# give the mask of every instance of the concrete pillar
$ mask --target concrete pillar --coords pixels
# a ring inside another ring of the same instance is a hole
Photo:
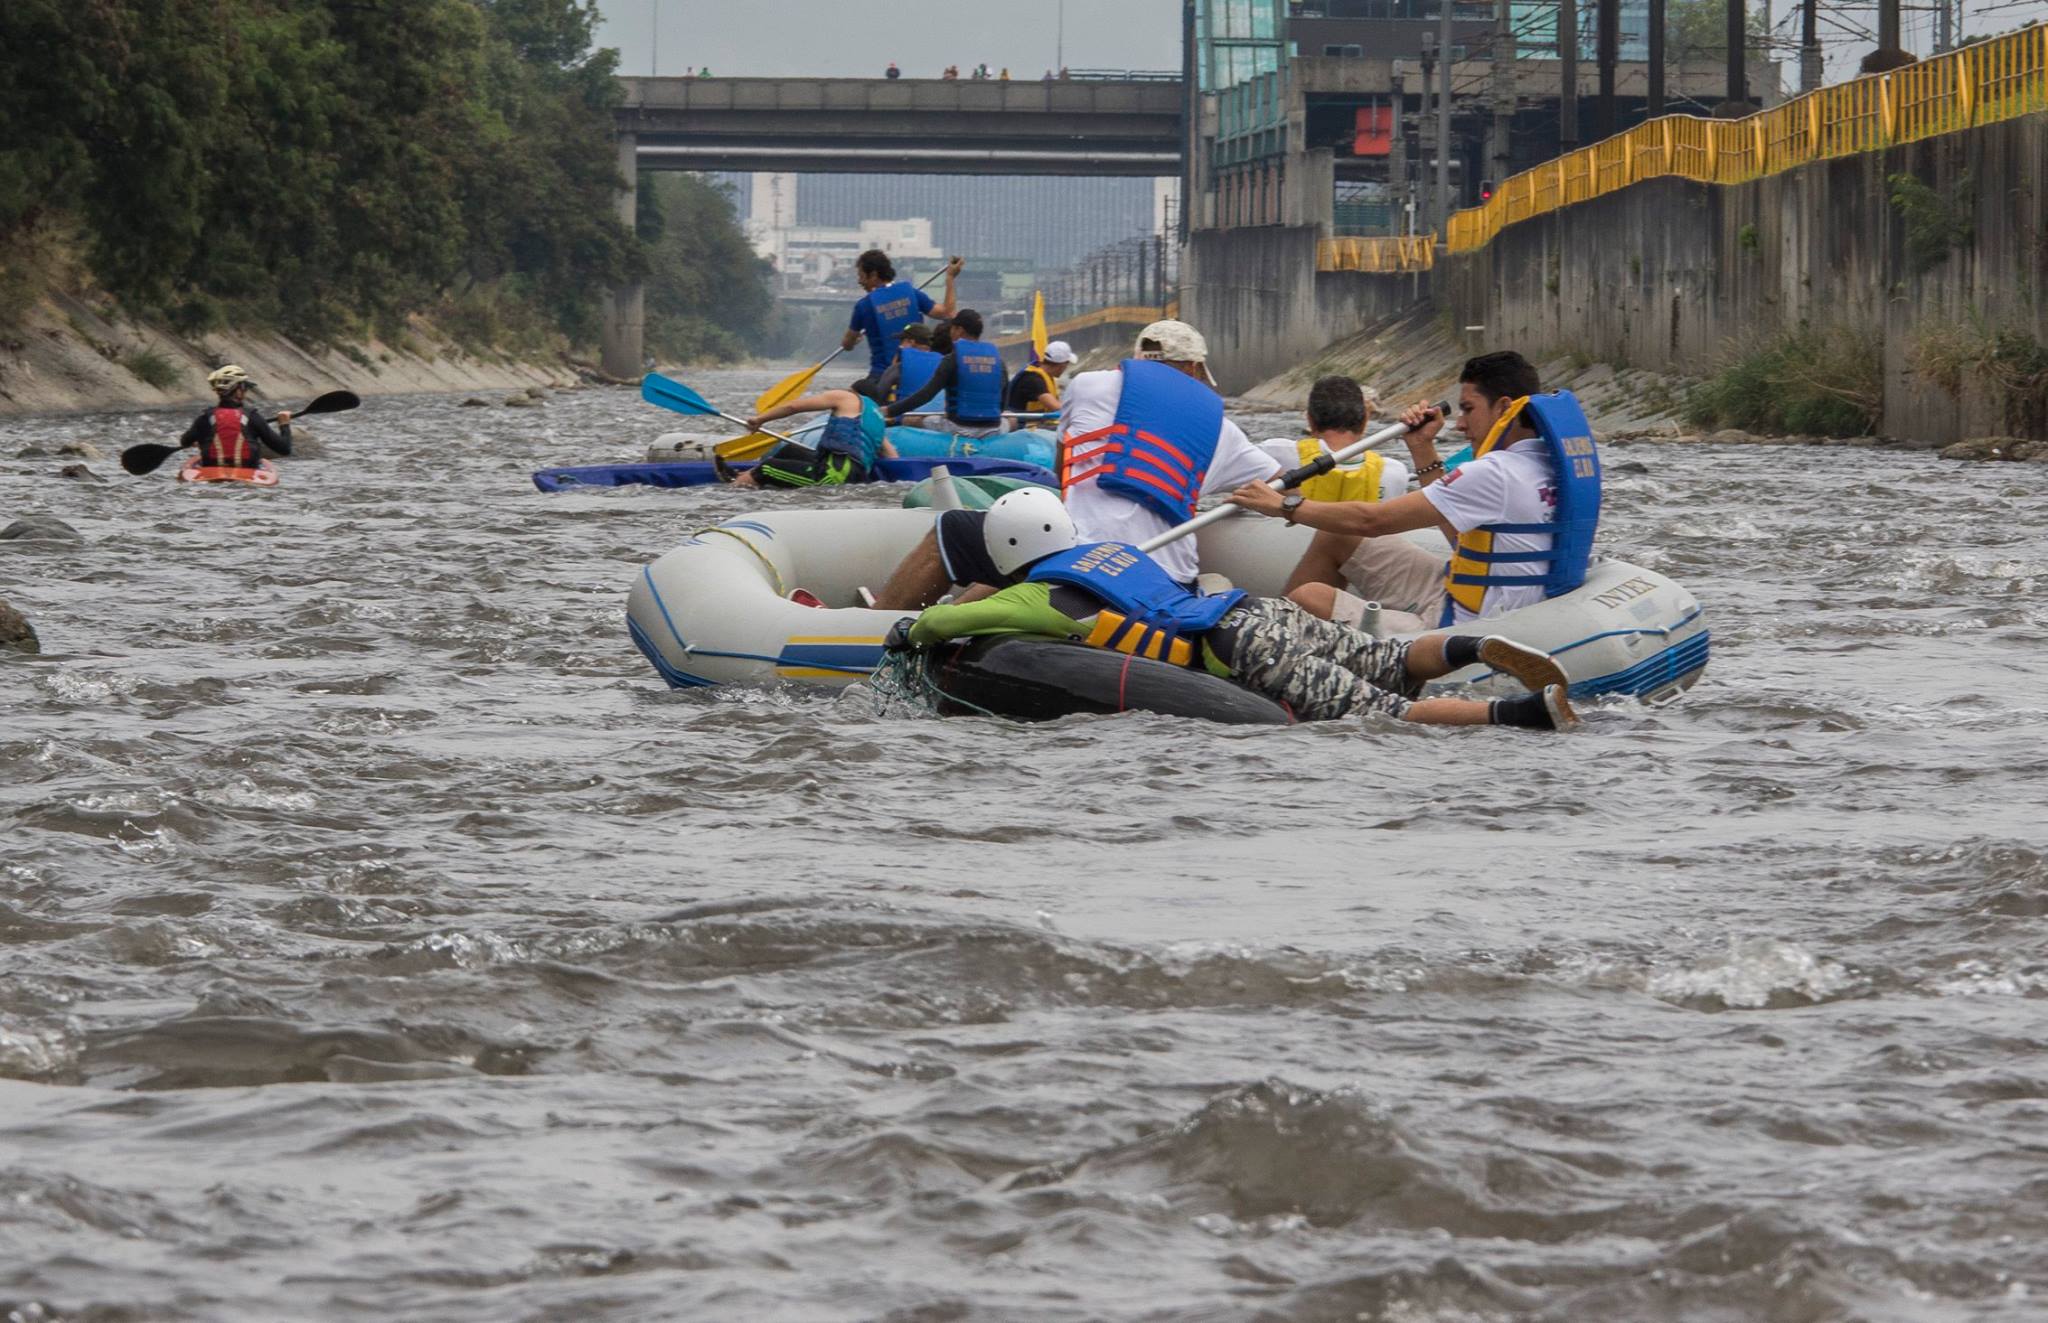
[[[1648,86],[1646,110],[1646,118],[1655,118],[1666,114],[1666,39],[1668,18],[1666,0],[1648,0],[1647,73]]]
[[[1290,155],[1282,167],[1286,204],[1281,220],[1283,224],[1315,226],[1321,239],[1334,234],[1334,148],[1318,148]]]
[[[1560,0],[1557,28],[1561,75],[1559,132],[1561,153],[1569,153],[1579,145],[1578,51],[1579,47],[1577,16],[1578,0]]]
[[[644,286],[637,281],[609,289],[603,299],[601,333],[601,363],[606,374],[637,382],[644,373]],[[623,133],[617,140],[617,165],[621,188],[617,198],[617,216],[629,234],[635,230],[637,206],[637,137]]]

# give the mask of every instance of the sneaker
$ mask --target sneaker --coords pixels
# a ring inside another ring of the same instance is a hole
[[[807,590],[796,588],[789,591],[786,595],[787,599],[800,605],[808,607],[821,608],[826,605],[822,600]]]
[[[732,483],[738,475],[724,456],[714,451],[712,455],[712,463],[715,474],[721,483]]]
[[[1567,730],[1579,723],[1579,719],[1570,703],[1567,687],[1563,684],[1553,683],[1544,687],[1542,693],[1545,709],[1551,720],[1553,729],[1560,731]]]
[[[1496,671],[1511,676],[1531,692],[1540,692],[1553,685],[1562,687],[1568,685],[1568,678],[1548,653],[1499,636],[1487,636],[1479,645],[1479,660]]]

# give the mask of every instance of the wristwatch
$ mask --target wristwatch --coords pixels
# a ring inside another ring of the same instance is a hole
[[[1281,514],[1286,523],[1291,525],[1295,523],[1298,511],[1304,501],[1304,497],[1297,492],[1283,497],[1281,504]]]

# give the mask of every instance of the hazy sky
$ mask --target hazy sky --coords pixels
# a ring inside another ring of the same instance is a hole
[[[1060,0],[1023,5],[972,0],[598,0],[605,19],[597,40],[620,49],[622,74],[649,74],[657,10],[659,73],[671,75],[709,65],[714,75],[879,76],[892,58],[909,77],[937,77],[946,64],[959,64],[964,76],[977,61],[1010,68],[1014,78],[1036,79],[1058,64]],[[1072,68],[1179,70],[1180,0],[1065,0],[1065,63]]]

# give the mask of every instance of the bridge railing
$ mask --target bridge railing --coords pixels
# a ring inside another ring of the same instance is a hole
[[[1317,266],[1318,271],[1350,271],[1374,273],[1396,273],[1430,270],[1433,266],[1437,237],[1433,234],[1416,236],[1372,237],[1341,237],[1321,240],[1318,245]]]
[[[2048,109],[2048,24],[1985,41],[1900,69],[1822,88],[1745,118],[1726,121],[1667,115],[1504,180],[1487,204],[1453,213],[1446,228],[1446,249],[1453,254],[1481,248],[1508,225],[1604,195],[1645,179],[1668,176],[1729,185],[1826,159],[1883,148]]]

